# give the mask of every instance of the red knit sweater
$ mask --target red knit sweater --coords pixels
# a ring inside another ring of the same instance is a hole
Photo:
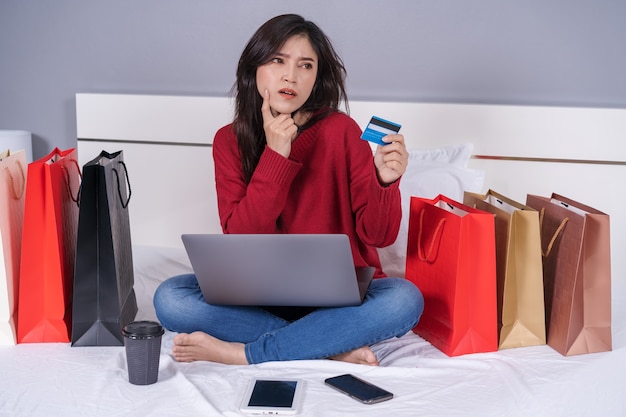
[[[266,146],[249,184],[245,182],[236,138],[231,125],[224,126],[216,134],[213,145],[213,152],[219,215],[224,233],[239,233],[346,234],[350,239],[355,266],[374,266],[377,278],[384,276],[375,247],[389,246],[395,241],[401,218],[399,180],[386,187],[380,185],[377,178],[371,149],[368,143],[360,138],[361,130],[352,118],[343,113],[333,113],[301,133],[293,143],[290,156],[286,159]]]

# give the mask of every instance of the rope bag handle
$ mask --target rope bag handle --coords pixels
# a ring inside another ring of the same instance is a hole
[[[433,234],[430,242],[430,246],[426,254],[422,246],[423,221],[424,217],[425,209],[421,209],[420,216],[419,230],[417,238],[417,249],[418,259],[423,262],[432,263],[436,260],[437,252],[432,258],[433,251],[435,247],[438,247],[442,237],[443,231],[443,227],[446,221],[446,218],[441,218]]]
[[[80,202],[79,203],[81,187],[79,186],[78,190],[75,197],[72,193],[70,181],[71,180],[70,176],[69,171],[65,165],[61,165],[66,178],[66,185],[68,193],[73,201],[79,206]],[[70,159],[70,162],[72,162],[76,168],[78,172],[82,183],[82,173],[79,165],[77,159]]]
[[[555,241],[558,236],[562,231],[569,220],[566,216],[561,222],[551,238],[545,251],[544,251],[542,246],[542,255],[545,259],[549,255],[553,247]],[[545,210],[545,208],[541,208],[539,215],[539,219],[540,229],[541,229],[543,225],[543,221]]]
[[[6,170],[8,175],[8,179],[13,196],[14,200],[18,200],[24,195],[26,183],[26,177],[24,169],[20,161],[16,159],[16,163],[19,167],[19,171],[22,177],[21,187],[20,190],[16,190],[15,185],[16,182],[8,166],[3,166]]]
[[[119,164],[123,166],[124,170],[124,174],[128,188],[128,195],[125,203],[123,200],[123,197],[121,191],[120,177],[117,168],[112,168],[113,172],[116,174],[118,194],[123,208],[126,209],[129,203],[132,193],[127,168],[123,161],[119,161]]]

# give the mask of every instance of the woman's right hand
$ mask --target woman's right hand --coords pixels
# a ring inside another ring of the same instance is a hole
[[[267,146],[274,151],[280,154],[286,158],[289,157],[291,150],[291,144],[297,134],[298,128],[290,114],[278,114],[275,118],[270,107],[269,91],[265,90],[263,98],[263,103],[261,109],[263,120],[263,125],[265,133]]]

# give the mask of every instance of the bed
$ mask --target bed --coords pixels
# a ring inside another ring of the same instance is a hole
[[[351,101],[350,114],[363,127],[373,114],[400,122],[411,153],[410,169],[402,180],[404,212],[410,195],[433,197],[439,193],[461,200],[463,190],[481,192],[491,189],[523,202],[527,193],[547,195],[555,191],[611,214],[613,351],[565,357],[546,345],[448,357],[413,332],[372,346],[382,366],[371,367],[326,360],[281,362],[247,366],[230,366],[206,362],[176,363],[169,354],[174,334],[166,331],[161,348],[159,380],[155,385],[137,386],[129,384],[123,347],[74,347],[61,343],[23,344],[0,348],[0,416],[126,416],[239,415],[239,402],[249,380],[254,377],[303,378],[306,385],[301,416],[361,415],[366,416],[626,416],[626,265],[623,255],[626,249],[623,180],[626,176],[626,109],[609,109]],[[132,188],[130,208],[135,287],[139,306],[138,319],[156,320],[151,299],[157,285],[167,277],[192,270],[179,238],[185,232],[220,233],[214,189],[211,144],[214,132],[232,118],[232,101],[225,97],[209,97],[103,94],[77,94],[76,101],[79,160],[83,164],[104,149],[111,152],[123,149]],[[375,405],[363,405],[326,387],[324,378],[350,372],[394,392],[395,399]],[[381,252],[384,270],[392,275],[403,275],[407,220],[405,216],[398,242]]]

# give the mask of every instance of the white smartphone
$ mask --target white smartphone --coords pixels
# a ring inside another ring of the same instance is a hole
[[[304,381],[297,379],[287,380],[283,379],[261,378],[254,378],[249,383],[240,408],[240,412],[251,414],[292,415],[298,413],[302,399]]]
[[[362,379],[350,374],[345,374],[325,379],[325,383],[331,387],[365,404],[373,404],[392,399],[394,394]]]

